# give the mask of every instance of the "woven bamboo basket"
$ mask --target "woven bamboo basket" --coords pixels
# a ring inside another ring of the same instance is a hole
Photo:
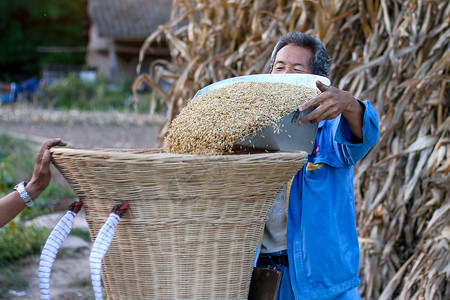
[[[52,161],[71,185],[79,198],[85,204],[84,209],[92,241],[106,220],[113,205],[128,203],[130,208],[119,222],[113,241],[103,261],[102,278],[108,299],[247,299],[256,248],[269,211],[277,194],[306,161],[307,152],[284,152],[206,156],[161,153],[159,149],[137,150],[79,150],[58,148],[51,150]]]

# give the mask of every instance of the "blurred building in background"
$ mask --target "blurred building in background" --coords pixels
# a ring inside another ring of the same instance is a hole
[[[172,1],[164,0],[89,0],[88,5],[88,13],[91,20],[91,25],[89,35],[89,41],[86,58],[86,63],[88,67],[95,68],[98,76],[108,78],[114,81],[119,81],[125,78],[132,78],[136,77],[136,69],[139,59],[139,54],[140,48],[147,37],[161,25],[165,24],[169,21],[171,11]],[[146,53],[146,60],[141,68],[142,72],[148,72],[148,66],[151,61],[155,59],[169,57],[169,49],[165,40],[160,41],[151,46],[151,52]]]

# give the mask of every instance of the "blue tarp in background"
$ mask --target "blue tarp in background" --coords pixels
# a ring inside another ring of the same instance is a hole
[[[39,90],[40,86],[40,82],[38,78],[34,77],[20,83],[11,83],[10,86],[9,90],[4,93],[0,93],[0,102],[2,103],[6,103],[15,102],[20,93],[27,92],[33,94],[37,92]]]

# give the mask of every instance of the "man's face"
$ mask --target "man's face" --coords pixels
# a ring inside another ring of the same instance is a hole
[[[312,51],[306,48],[301,47],[289,44],[279,50],[276,57],[271,73],[277,74],[286,73],[296,73],[313,74],[310,66],[310,62],[313,56]]]

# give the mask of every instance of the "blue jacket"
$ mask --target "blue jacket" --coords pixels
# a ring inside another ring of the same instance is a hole
[[[358,273],[359,261],[359,248],[356,227],[353,180],[353,166],[366,155],[370,148],[377,142],[379,135],[378,117],[372,105],[367,101],[363,101],[365,109],[363,120],[363,141],[359,143],[351,143],[351,132],[345,119],[340,116],[333,120],[320,122],[316,138],[314,153],[308,157],[308,161],[294,177],[289,194],[287,229],[287,240],[290,278],[296,299],[332,299],[349,289],[356,287],[360,282]]]

